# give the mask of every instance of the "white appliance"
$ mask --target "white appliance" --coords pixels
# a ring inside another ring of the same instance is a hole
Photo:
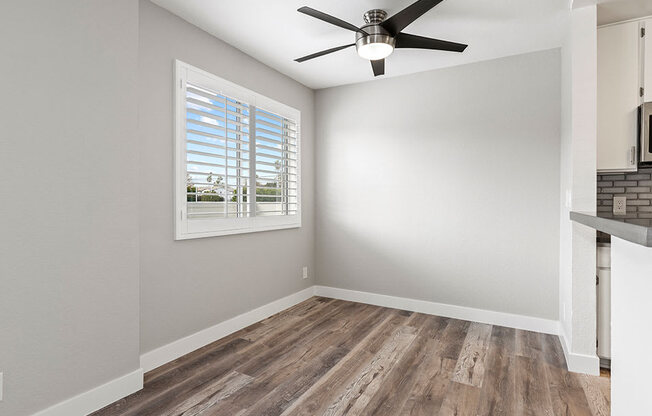
[[[611,249],[610,244],[603,243],[599,243],[597,247],[597,343],[597,355],[602,359],[611,359]]]

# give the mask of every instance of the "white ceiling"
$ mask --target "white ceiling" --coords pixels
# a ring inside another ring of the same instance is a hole
[[[390,16],[411,4],[414,0],[196,0],[151,0],[155,3],[230,44],[271,67],[314,89],[372,80],[373,76],[369,62],[357,56],[354,47],[303,63],[296,63],[293,59],[318,51],[354,42],[354,33],[296,12],[298,8],[305,5],[335,16],[359,26],[363,24],[362,13],[373,8],[385,9]],[[564,19],[568,17],[568,0],[445,0],[405,29],[409,33],[470,44],[463,54],[438,51],[399,49],[386,60],[386,77],[396,76],[561,46]]]
[[[602,25],[617,22],[648,16],[652,16],[652,0],[603,0],[598,3],[597,11],[598,25]]]

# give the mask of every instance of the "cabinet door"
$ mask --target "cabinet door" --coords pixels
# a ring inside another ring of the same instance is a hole
[[[598,155],[597,166],[598,170],[603,172],[632,171],[637,169],[636,149],[637,145],[637,112],[641,99],[640,95],[639,22],[630,22],[599,28],[597,32],[598,42],[598,118],[597,133],[598,137],[597,150]]]
[[[641,23],[645,29],[646,33],[645,37],[641,38],[644,46],[643,50],[644,56],[644,81],[645,95],[644,102],[652,102],[652,19],[647,19]]]

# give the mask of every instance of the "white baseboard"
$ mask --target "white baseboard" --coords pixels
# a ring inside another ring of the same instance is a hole
[[[313,286],[257,308],[215,325],[141,355],[140,364],[145,372],[149,371],[215,341],[297,304],[313,296],[314,292]]]
[[[563,327],[560,322],[559,329],[559,339],[563,349],[567,365],[569,371],[591,375],[599,375],[600,369],[600,361],[598,355],[588,355],[575,353],[571,352],[571,349],[567,342],[568,338]]]
[[[496,325],[556,335],[558,334],[558,321],[534,317],[506,313],[446,304],[400,297],[322,286],[314,286],[315,290],[314,295],[381,306],[446,317]]]
[[[141,368],[104,384],[40,411],[32,416],[82,416],[87,415],[139,390],[143,388],[143,369]]]

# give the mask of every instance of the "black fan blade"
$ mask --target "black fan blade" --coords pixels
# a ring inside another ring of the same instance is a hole
[[[394,37],[406,27],[428,11],[444,0],[419,0],[381,23],[381,26],[388,30]]]
[[[305,6],[298,9],[298,12],[300,12],[310,16],[326,22],[342,28],[350,30],[356,32],[360,32],[366,34],[366,32],[352,24],[335,17],[327,14],[323,12]]]
[[[297,62],[302,62],[318,57],[338,51],[355,45],[356,44],[347,44],[349,45],[345,45],[325,50],[309,55],[296,59],[294,60]]]
[[[439,50],[455,52],[462,52],[466,49],[468,45],[447,41],[403,33],[399,33],[395,39],[396,43],[394,48],[404,48],[427,49]]]
[[[370,60],[371,64],[374,75],[375,76],[384,75],[385,69],[385,59],[382,59],[378,60]]]

